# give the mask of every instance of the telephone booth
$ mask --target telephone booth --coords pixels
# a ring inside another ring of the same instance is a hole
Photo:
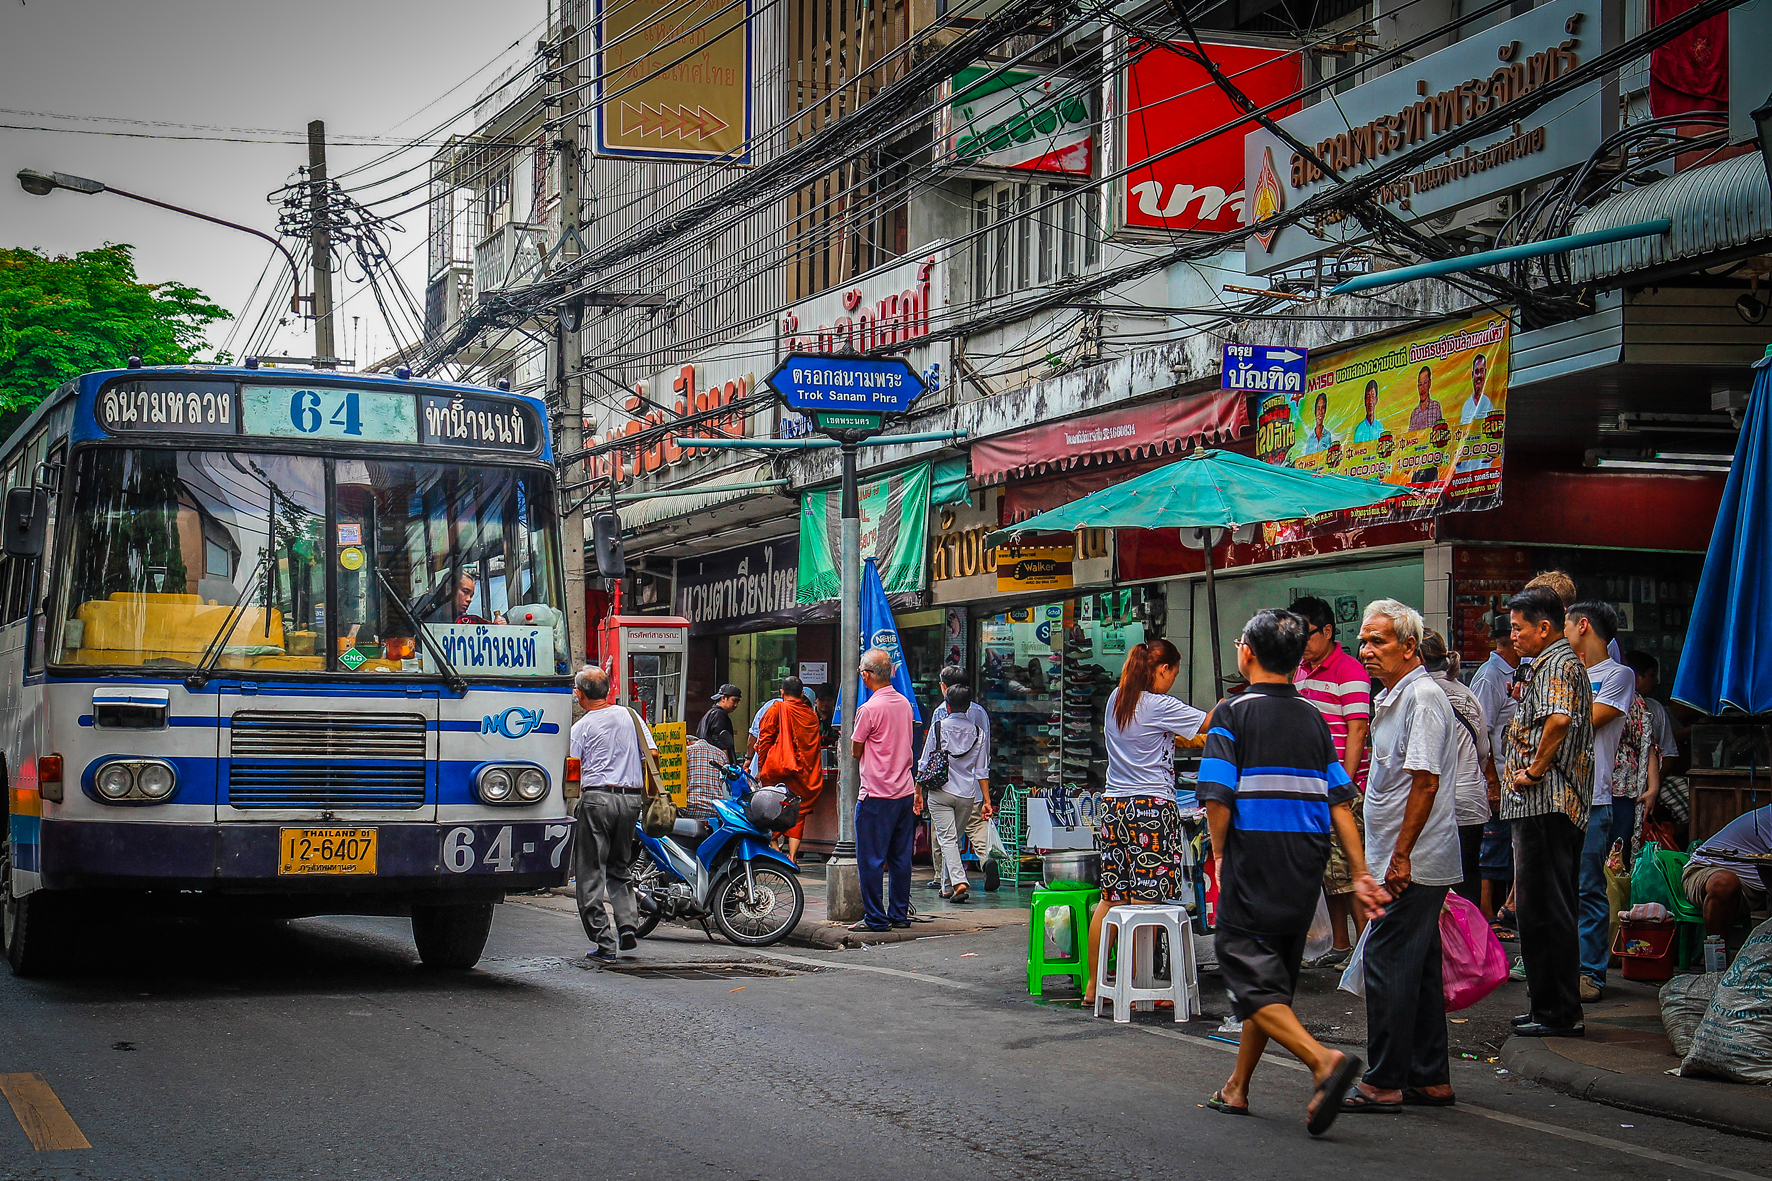
[[[689,621],[681,617],[612,615],[600,621],[598,650],[603,656],[603,666],[611,677],[611,702],[634,708],[651,727],[685,722],[685,669]]]

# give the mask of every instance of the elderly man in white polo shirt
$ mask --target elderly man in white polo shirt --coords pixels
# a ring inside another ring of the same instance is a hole
[[[1458,725],[1445,692],[1423,666],[1420,649],[1425,630],[1420,613],[1396,600],[1382,599],[1367,605],[1359,637],[1361,661],[1386,689],[1373,701],[1372,754],[1365,799],[1367,863],[1393,900],[1369,931],[1364,956],[1370,1069],[1343,1104],[1347,1112],[1396,1112],[1405,1104],[1446,1107],[1452,1104],[1443,991],[1439,916],[1449,888],[1463,880],[1455,808],[1458,753],[1453,730]]]

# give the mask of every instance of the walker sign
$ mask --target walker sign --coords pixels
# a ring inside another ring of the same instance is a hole
[[[830,354],[794,353],[787,356],[767,381],[792,409],[803,411],[856,411],[878,413],[901,413],[925,392],[924,382],[903,358],[844,357]]]

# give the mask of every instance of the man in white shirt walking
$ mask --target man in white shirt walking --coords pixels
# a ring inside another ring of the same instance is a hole
[[[1393,900],[1371,926],[1364,955],[1370,1069],[1343,1102],[1346,1112],[1392,1113],[1407,1105],[1450,1106],[1455,1100],[1450,1082],[1439,917],[1448,890],[1462,879],[1454,799],[1459,757],[1452,730],[1458,725],[1444,691],[1423,666],[1420,651],[1425,629],[1419,612],[1393,599],[1368,604],[1360,633],[1360,655],[1367,669],[1386,687],[1374,702],[1371,761],[1365,799],[1367,863]]]
[[[656,750],[649,732],[632,711],[609,702],[609,675],[600,668],[586,667],[574,679],[575,697],[585,712],[572,727],[568,754],[579,764],[581,792],[577,808],[573,856],[576,894],[581,921],[594,946],[585,958],[602,963],[618,960],[618,952],[636,948],[638,915],[629,875],[636,851],[636,826],[641,813],[645,783],[645,758],[639,743],[642,734],[649,748]]]
[[[1616,636],[1617,616],[1610,604],[1585,600],[1567,608],[1564,635],[1588,672],[1593,696],[1594,762],[1592,805],[1580,862],[1579,895],[1579,924],[1581,957],[1580,998],[1585,1005],[1602,999],[1609,956],[1609,906],[1604,867],[1608,852],[1616,840],[1629,842],[1635,819],[1635,799],[1614,799],[1611,791],[1620,742],[1635,693],[1635,672],[1608,655]]]

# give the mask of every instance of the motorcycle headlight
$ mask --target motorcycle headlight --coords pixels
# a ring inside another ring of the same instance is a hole
[[[520,771],[516,778],[516,794],[522,800],[532,802],[540,800],[547,793],[548,783],[546,775],[537,768],[527,768]]]
[[[488,769],[481,774],[478,786],[478,794],[485,803],[503,803],[511,797],[513,790],[512,776],[506,769],[494,767]]]
[[[128,796],[135,786],[135,776],[128,765],[120,763],[112,763],[101,769],[95,779],[95,785],[100,794],[108,799],[119,800]]]
[[[168,766],[160,763],[144,763],[135,776],[137,787],[141,794],[151,799],[163,799],[171,794],[175,783],[173,772]]]

